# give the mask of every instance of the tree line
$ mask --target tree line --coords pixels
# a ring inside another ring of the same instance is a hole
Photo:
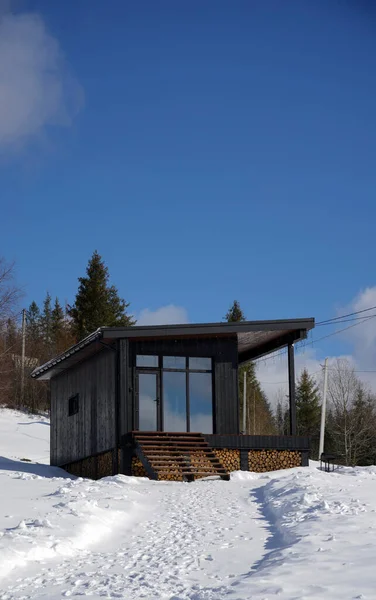
[[[47,411],[49,407],[49,385],[33,381],[30,376],[34,368],[66,350],[101,326],[130,326],[136,322],[128,312],[129,304],[119,296],[117,288],[110,283],[108,269],[98,252],[94,251],[87,265],[86,275],[78,279],[78,288],[73,305],[64,304],[57,298],[53,299],[48,291],[41,306],[33,300],[25,312],[25,349],[24,386],[22,386],[21,369],[22,327],[20,321],[20,315],[16,310],[21,293],[14,282],[14,266],[7,264],[4,260],[0,261],[0,402],[11,407],[21,407],[34,411]]]
[[[72,305],[64,303],[47,293],[41,305],[33,300],[26,311],[25,368],[24,387],[21,386],[21,357],[22,337],[19,308],[21,293],[15,283],[14,266],[0,258],[0,405],[27,409],[36,412],[49,410],[49,388],[47,383],[36,382],[31,379],[30,374],[34,368],[61,353],[101,326],[132,326],[137,322],[128,311],[130,304],[120,297],[117,288],[110,283],[109,270],[96,250],[88,262],[86,275],[78,279],[78,288]],[[359,378],[350,362],[343,359],[330,364],[328,382],[328,406],[325,450],[336,455],[339,462],[348,465],[376,464],[376,398]],[[245,433],[257,435],[289,435],[289,413],[288,402],[282,397],[273,408],[258,378],[255,363],[249,362],[239,367],[240,430],[242,430],[245,416]],[[311,458],[317,459],[318,455],[321,412],[321,394],[322,384],[304,369],[296,381],[297,435],[311,436]],[[225,320],[229,322],[245,321],[246,317],[236,299],[225,315]],[[244,410],[243,386],[244,374],[246,378],[247,400],[246,416]]]
[[[335,455],[338,463],[350,466],[376,464],[376,397],[357,375],[354,367],[347,359],[338,359],[330,363],[328,377],[327,412],[325,435],[325,452]],[[246,373],[247,407],[246,434],[266,435],[271,434],[290,435],[290,418],[288,402],[283,393],[273,411],[261,383],[257,380],[255,364],[251,362],[239,367],[240,424],[242,429],[244,411],[243,384],[244,373]],[[311,444],[310,459],[318,460],[321,419],[322,391],[322,377],[318,381],[304,368],[296,381],[296,400],[297,436],[310,436]],[[234,301],[226,315],[226,320],[230,322],[244,321],[246,318],[238,302]]]

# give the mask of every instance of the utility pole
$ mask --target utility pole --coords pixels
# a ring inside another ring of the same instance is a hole
[[[25,372],[25,355],[26,333],[26,311],[24,308],[22,311],[22,339],[21,362],[21,407],[24,402],[24,394]]]
[[[319,454],[318,459],[319,461],[324,450],[325,424],[326,418],[326,404],[327,392],[328,370],[328,358],[326,358],[324,366],[324,380],[323,395],[321,415],[320,441],[319,444]]]

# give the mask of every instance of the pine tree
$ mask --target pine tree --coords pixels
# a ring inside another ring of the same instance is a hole
[[[38,306],[33,300],[26,312],[26,331],[28,340],[34,345],[39,342],[39,340],[41,333],[41,317],[40,310]]]
[[[225,319],[228,322],[241,322],[246,320],[246,318],[242,310],[238,301],[236,300],[235,299],[232,305],[229,309],[226,314]]]
[[[298,435],[307,436],[311,436],[311,456],[316,458],[317,454],[318,442],[320,429],[321,411],[320,395],[315,380],[311,377],[305,368],[301,374],[297,382],[296,397],[297,425],[297,431]]]
[[[52,316],[51,297],[49,293],[47,292],[45,299],[43,303],[43,309],[40,320],[41,326],[41,332],[42,338],[44,342],[47,353],[49,353],[52,349]]]
[[[109,284],[109,272],[98,252],[94,251],[86,269],[87,277],[79,277],[79,288],[76,296],[74,305],[69,309],[69,314],[73,321],[73,325],[77,338],[81,339],[102,326],[129,326],[134,324],[132,317],[126,314],[126,310],[129,304],[119,297],[118,292],[115,286]]]
[[[277,403],[276,414],[276,428],[279,436],[280,435],[284,435],[284,407],[283,409],[282,401],[279,399]]]
[[[246,434],[271,434],[275,433],[275,427],[274,418],[268,401],[257,379],[255,363],[249,362],[239,367],[238,372],[239,397],[240,413],[240,428],[242,429],[243,425],[244,403],[244,373],[246,373],[247,397]],[[240,306],[239,302],[235,300],[226,314],[225,319],[229,322],[241,322],[247,320]]]
[[[61,350],[62,340],[64,344],[67,324],[66,323],[63,309],[60,304],[58,298],[55,299],[54,307],[51,313],[51,335],[54,354],[56,354]]]

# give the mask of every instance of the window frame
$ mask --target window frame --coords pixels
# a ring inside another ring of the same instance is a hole
[[[161,403],[161,426],[164,431],[164,414],[163,375],[164,372],[185,373],[186,405],[186,424],[187,432],[190,432],[190,421],[191,417],[190,410],[190,390],[189,377],[190,373],[207,373],[211,374],[211,379],[212,397],[211,401],[212,423],[212,431],[215,432],[215,404],[214,399],[215,395],[214,382],[214,360],[212,356],[197,356],[181,355],[177,357],[185,359],[185,368],[177,368],[163,367],[163,357],[172,357],[172,354],[153,353],[149,355],[158,357],[158,365],[154,367],[137,366],[137,358],[138,354],[135,355],[135,366],[136,372],[151,371],[159,372],[160,376],[159,379],[160,391],[159,395]],[[211,369],[189,369],[189,358],[206,358],[211,360]],[[149,356],[147,355],[143,354],[139,356]]]
[[[80,409],[79,400],[79,393],[72,395],[68,400],[68,417],[74,416],[74,415],[78,414]]]

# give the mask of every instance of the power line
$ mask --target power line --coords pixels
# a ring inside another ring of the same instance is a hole
[[[370,316],[364,317],[362,321],[358,322],[327,335],[317,339],[309,340],[302,340],[300,346],[297,346],[296,350],[297,352],[309,345],[314,344],[321,341],[348,330],[376,317],[376,314]],[[269,360],[277,358],[287,353],[286,348],[276,354],[271,354],[268,356],[259,358],[254,362],[260,362]],[[372,310],[370,309],[364,309],[367,310]],[[364,312],[363,310],[359,312]]]
[[[317,323],[316,326],[320,326],[335,325],[342,323],[350,322],[355,321],[363,321],[368,319],[370,317],[368,316],[364,316],[360,317],[355,317],[348,319],[344,319],[339,321],[331,322],[325,322]],[[372,316],[376,316],[376,312],[374,315],[370,315]]]
[[[370,320],[376,317],[376,315],[372,315],[365,318],[364,321],[356,323],[347,327],[341,329],[332,333],[312,341],[308,342],[310,344],[316,343],[323,340],[343,332],[348,330],[361,324],[366,321]]]
[[[316,325],[320,325],[331,322],[335,321],[359,314],[372,310],[376,309],[376,305],[368,308],[350,313],[333,318],[321,321],[317,323],[316,324]]]

